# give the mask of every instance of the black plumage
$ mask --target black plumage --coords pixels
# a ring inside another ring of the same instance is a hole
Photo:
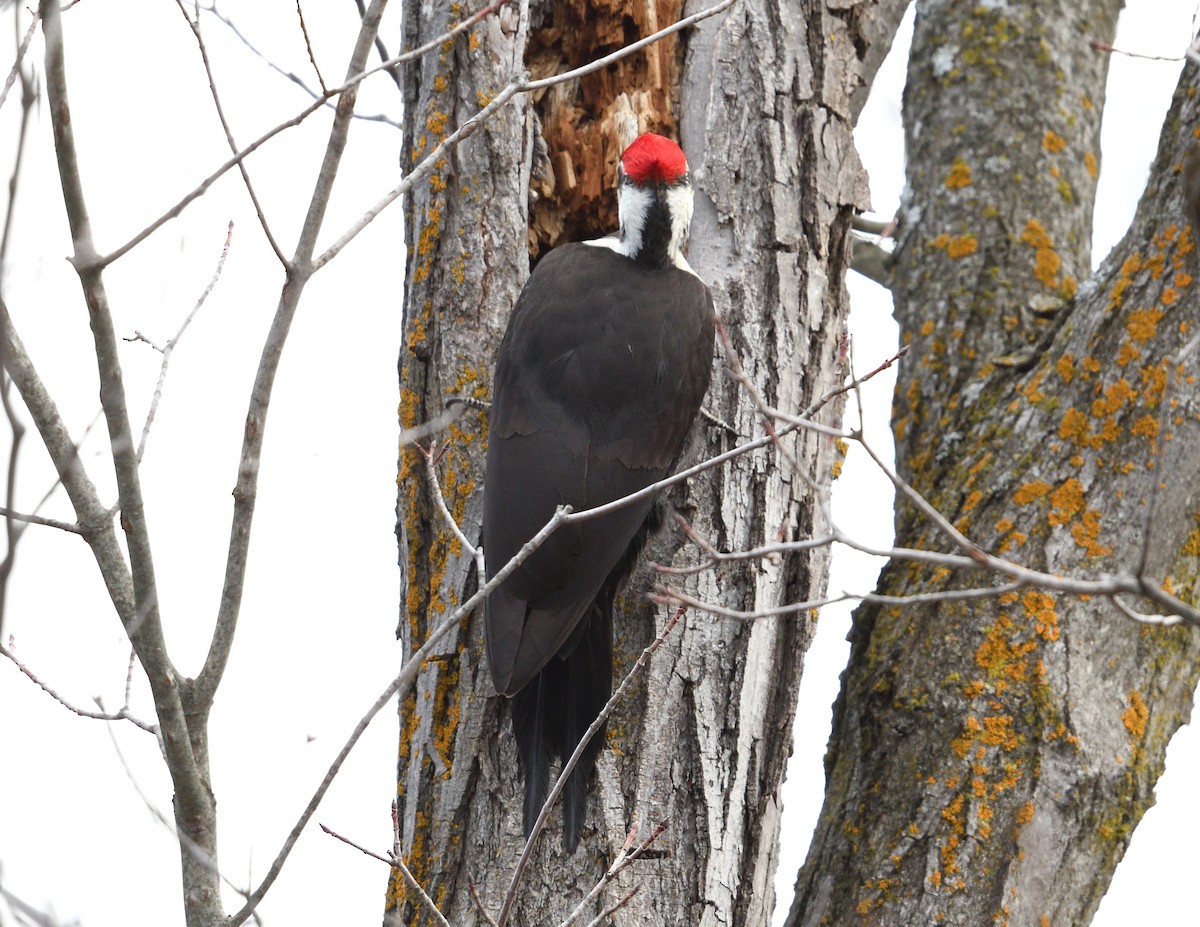
[[[558,504],[570,504],[577,511],[615,500],[667,476],[676,462],[710,380],[715,315],[707,289],[697,276],[670,263],[649,268],[603,244],[571,244],[552,251],[536,267],[518,301],[499,352],[490,417],[484,516],[484,540],[488,574],[493,576],[549,520]],[[497,691],[513,697],[513,726],[526,780],[524,822],[527,834],[546,799],[550,756],[567,759],[607,701],[611,690],[613,600],[631,569],[654,521],[654,499],[644,499],[601,517],[560,528],[490,596],[486,609],[487,653]],[[604,740],[602,731],[591,742],[564,791],[564,845],[573,852],[582,829],[585,782]]]

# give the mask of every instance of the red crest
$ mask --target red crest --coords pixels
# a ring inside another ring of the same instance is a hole
[[[687,174],[688,168],[684,153],[677,144],[661,135],[647,133],[640,136],[626,148],[621,157],[621,162],[625,175],[636,184],[659,183],[674,183]]]

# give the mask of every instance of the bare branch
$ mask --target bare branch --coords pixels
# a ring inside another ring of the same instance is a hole
[[[22,920],[38,927],[66,927],[63,923],[57,920],[49,914],[40,910],[9,891],[0,882],[0,896]],[[71,927],[78,927],[77,921]]]
[[[15,516],[17,475],[20,449],[26,430],[13,404],[9,377],[4,371],[5,333],[0,330],[0,401],[12,435],[7,463],[4,498],[6,549],[0,564],[0,633],[3,628],[6,611],[8,582],[14,567],[18,542],[29,519]],[[34,81],[22,66],[29,44],[40,18],[35,14],[23,39],[19,42],[14,63],[0,95],[0,107],[17,76],[22,81],[21,112],[13,167],[8,186],[8,201],[3,227],[0,233],[0,281],[7,270],[8,247],[12,236],[19,181],[22,172],[31,113],[37,96]],[[19,27],[21,8],[14,5],[14,25]],[[6,323],[0,318],[0,328]]]
[[[70,533],[83,534],[81,527],[76,523],[69,523],[33,514],[26,514],[14,511],[7,507],[0,507],[0,514],[6,518],[14,521],[56,528]],[[9,548],[10,552],[15,546],[12,538],[10,537]],[[14,468],[10,466],[10,475]],[[14,434],[14,444],[17,438]]]
[[[108,254],[94,257],[93,261],[97,268],[104,268],[122,257],[149,237],[166,223],[180,215],[187,206],[206,193],[211,186],[231,169],[240,164],[251,154],[279,134],[300,124],[324,105],[326,100],[322,98],[315,102],[291,119],[277,125],[232,156],[173,206],[123,244]],[[330,96],[336,96],[344,87],[331,92]]]
[[[432,913],[436,921],[444,927],[449,927],[448,922],[432,899],[425,891],[401,857],[397,856],[389,862],[392,867],[400,871],[404,879],[411,889],[415,891],[426,909]]]
[[[874,241],[856,235],[852,236],[853,246],[851,269],[877,284],[890,290],[893,283],[891,266],[894,259],[892,253]]]
[[[127,705],[114,714],[103,711],[95,712],[81,708],[71,703],[18,659],[14,652],[7,646],[0,644],[0,655],[11,661],[16,668],[49,696],[69,711],[82,718],[105,721],[128,721],[135,726],[157,736],[158,732],[157,726],[145,722],[130,714]]]
[[[518,553],[515,557],[431,631],[423,644],[405,662],[400,672],[376,700],[360,720],[327,771],[325,776],[288,836],[259,887],[249,895],[244,907],[228,918],[227,927],[237,927],[249,917],[275,880],[292,849],[352,750],[373,718],[397,696],[407,692],[415,682],[423,662],[433,653],[443,637],[466,617],[561,525],[571,507],[563,505],[550,520]]]
[[[248,892],[220,872],[214,857],[187,834],[181,831],[155,803],[142,787],[128,762],[111,726],[108,731],[113,750],[131,786],[153,818],[178,841],[181,848],[190,858],[223,882],[240,896],[245,897]]]
[[[859,597],[846,593],[819,599],[773,607],[751,612],[741,611],[701,600],[679,591],[660,586],[647,597],[655,603],[689,607],[725,618],[741,621],[755,621],[761,619],[789,616],[800,612],[816,610],[838,602],[854,600]]]
[[[806,421],[801,425],[799,420],[771,434],[761,436],[654,483],[636,492],[609,503],[573,513],[565,519],[567,523],[573,523],[602,515],[658,493],[662,490],[752,451],[772,444],[780,438],[802,427],[821,433],[844,438],[850,437],[839,430],[819,423]]]
[[[72,439],[53,400],[46,389],[14,327],[4,301],[0,297],[0,358],[18,390],[48,452],[76,513],[80,532],[88,543],[95,557],[108,593],[123,621],[132,621],[137,612],[131,580],[106,507],[100,501],[94,485],[79,461],[76,444]]]

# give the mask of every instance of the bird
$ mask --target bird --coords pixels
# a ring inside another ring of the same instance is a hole
[[[621,499],[672,474],[711,380],[716,317],[710,291],[684,258],[693,206],[693,194],[686,157],[676,142],[651,132],[636,138],[621,154],[617,172],[619,231],[605,237],[557,246],[536,264],[517,300],[498,351],[489,413],[482,530],[486,574],[494,577],[564,504],[579,511]],[[613,605],[649,535],[661,524],[660,505],[650,496],[595,518],[561,526],[491,592],[484,605],[486,655],[497,694],[511,698],[511,722],[524,781],[523,828],[528,840],[548,793],[551,759],[566,762],[612,695]],[[583,834],[587,781],[605,739],[603,728],[590,741],[563,789],[563,848],[573,854]]]

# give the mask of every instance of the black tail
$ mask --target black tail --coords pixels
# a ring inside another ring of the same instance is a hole
[[[548,795],[549,765],[552,756],[565,763],[608,701],[611,691],[612,637],[611,602],[595,602],[589,610],[576,646],[568,656],[553,658],[530,683],[512,699],[512,723],[525,778],[523,826],[527,838]],[[577,848],[582,832],[586,799],[586,783],[605,740],[605,730],[602,726],[590,741],[563,790],[564,848],[570,854]]]
[[[660,528],[664,514],[657,499],[622,555],[607,576],[574,635],[529,684],[512,698],[512,724],[525,778],[523,818],[524,833],[527,839],[547,797],[551,755],[565,763],[609,699],[612,691],[613,607],[617,592],[623,586],[648,536]],[[586,798],[586,783],[605,740],[606,725],[601,726],[590,741],[563,790],[564,849],[573,854],[582,835]]]

